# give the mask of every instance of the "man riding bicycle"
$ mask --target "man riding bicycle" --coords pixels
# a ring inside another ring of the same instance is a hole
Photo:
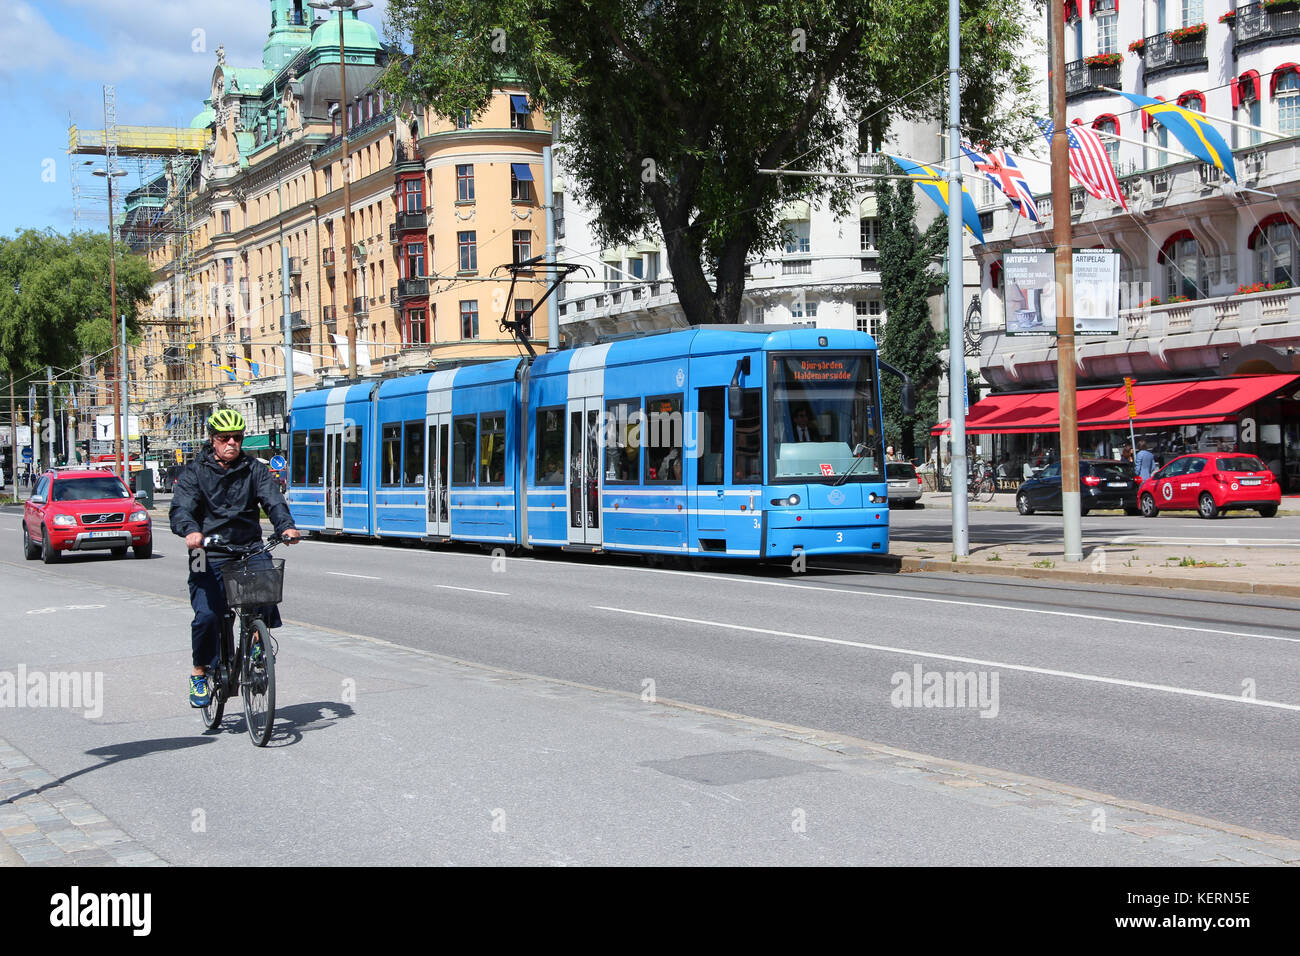
[[[197,459],[181,471],[176,480],[169,515],[172,532],[184,538],[191,557],[188,585],[195,616],[192,625],[192,673],[190,679],[190,704],[194,707],[207,707],[212,693],[207,670],[218,658],[220,637],[227,606],[219,569],[228,559],[205,555],[206,560],[195,560],[206,536],[221,535],[225,543],[239,545],[261,542],[260,508],[264,510],[287,545],[300,540],[287,504],[266,464],[242,453],[245,421],[238,411],[220,408],[206,420],[210,442],[204,445]],[[264,620],[268,627],[280,627],[279,609],[268,607]]]

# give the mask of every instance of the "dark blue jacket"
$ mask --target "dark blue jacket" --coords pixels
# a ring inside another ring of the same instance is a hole
[[[205,444],[198,458],[183,469],[175,482],[169,515],[170,527],[181,538],[198,531],[206,536],[219,534],[230,544],[251,544],[261,540],[260,508],[266,512],[278,534],[295,527],[289,508],[267,466],[261,461],[242,454],[226,469],[215,458],[210,444]]]

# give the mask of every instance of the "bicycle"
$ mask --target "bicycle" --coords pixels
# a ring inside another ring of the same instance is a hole
[[[203,547],[208,552],[238,557],[220,569],[228,607],[223,619],[218,662],[209,672],[210,689],[209,704],[199,709],[206,730],[215,730],[220,726],[226,701],[237,692],[241,693],[248,732],[255,746],[265,747],[271,737],[275,713],[275,659],[278,647],[260,615],[263,606],[279,604],[282,598],[284,559],[269,559],[265,565],[249,566],[251,559],[267,554],[283,541],[276,535],[264,544],[241,546],[226,544],[219,535],[204,538]],[[234,639],[236,618],[239,624],[239,641],[236,647]]]
[[[968,477],[968,499],[972,501],[991,502],[994,496],[995,486],[992,470],[982,458],[975,458],[972,462]]]

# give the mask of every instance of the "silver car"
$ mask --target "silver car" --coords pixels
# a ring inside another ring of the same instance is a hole
[[[922,483],[914,465],[907,462],[886,462],[886,474],[888,489],[888,498],[891,504],[900,504],[906,508],[913,508],[922,497]]]

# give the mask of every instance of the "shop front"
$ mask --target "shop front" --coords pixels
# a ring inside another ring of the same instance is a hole
[[[1300,374],[1273,374],[1134,384],[1131,426],[1125,385],[1080,388],[1077,394],[1079,449],[1081,457],[1122,458],[1143,441],[1161,463],[1193,451],[1239,451],[1257,454],[1277,476],[1285,494],[1300,494]],[[966,423],[970,446],[995,468],[1000,488],[1008,490],[1060,456],[1059,394],[1052,391],[993,394],[971,406]],[[936,455],[942,467],[951,457],[950,425],[945,420],[931,430]]]

